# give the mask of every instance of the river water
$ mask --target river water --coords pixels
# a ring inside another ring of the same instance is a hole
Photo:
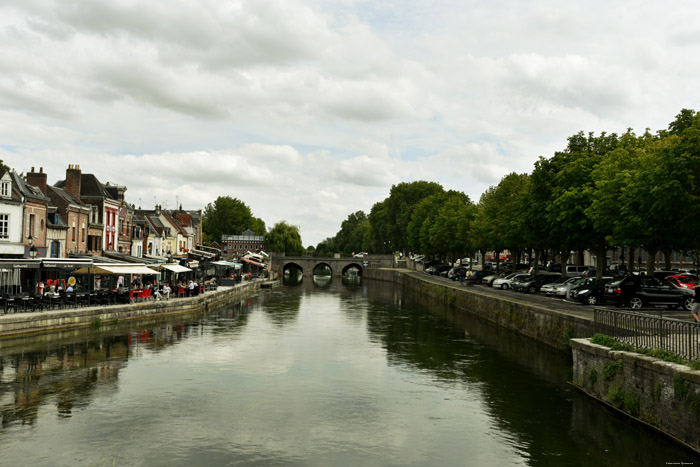
[[[204,314],[0,341],[0,465],[342,465],[499,466],[503,465],[602,466],[661,465],[677,462],[699,462],[695,454],[609,410],[569,386],[571,361],[530,341],[443,307],[428,303],[396,285],[374,282],[348,286],[336,281],[321,287],[309,281],[295,287],[285,286]]]

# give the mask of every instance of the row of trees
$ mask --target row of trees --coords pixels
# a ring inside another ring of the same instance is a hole
[[[298,227],[290,225],[283,221],[277,223],[268,232],[265,223],[262,219],[254,217],[250,208],[241,200],[227,196],[221,196],[205,207],[203,215],[203,235],[205,244],[210,244],[214,241],[221,242],[222,235],[238,235],[248,229],[252,230],[257,235],[264,236],[264,241],[268,251],[283,252],[290,254],[300,254],[303,250],[302,242]]]
[[[379,253],[410,251],[443,256],[468,254],[477,250],[498,252],[507,249],[517,256],[526,251],[534,251],[539,258],[545,250],[568,256],[569,251],[593,250],[599,258],[605,258],[609,247],[644,248],[648,253],[647,270],[653,270],[656,253],[673,251],[696,252],[700,247],[700,113],[685,108],[668,127],[653,134],[648,130],[639,136],[630,130],[621,135],[603,133],[599,135],[578,133],[568,138],[566,148],[549,158],[540,157],[530,174],[509,173],[495,186],[490,187],[474,205],[464,193],[444,190],[438,183],[421,181],[393,186],[388,198],[374,205],[369,215],[359,211],[348,216],[335,237],[324,240],[315,248],[318,255],[336,252],[369,251]],[[634,258],[630,254],[627,258],[631,269]],[[605,261],[598,261],[600,275]]]

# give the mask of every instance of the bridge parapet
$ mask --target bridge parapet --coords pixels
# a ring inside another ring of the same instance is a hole
[[[318,266],[327,265],[331,270],[332,276],[342,276],[343,272],[351,267],[355,267],[359,269],[361,274],[363,268],[368,267],[376,268],[383,267],[394,267],[394,255],[368,255],[362,258],[353,257],[349,256],[345,257],[338,255],[335,257],[315,257],[310,255],[298,256],[289,256],[282,254],[275,253],[270,256],[268,267],[269,271],[273,272],[277,277],[281,277],[286,269],[293,265],[301,269],[303,273],[303,277],[309,277],[313,276],[313,272]]]

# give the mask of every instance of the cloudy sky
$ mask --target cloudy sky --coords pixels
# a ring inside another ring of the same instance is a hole
[[[616,132],[664,129],[682,108],[700,109],[700,4],[696,1],[616,1],[326,0],[153,0],[145,1],[0,0],[0,159],[21,173],[42,166],[52,183],[64,178],[68,164],[77,164],[103,181],[126,185],[128,201],[149,209],[156,203],[199,210],[221,195],[241,198],[270,227],[281,219],[300,227],[304,245],[313,245],[334,234],[350,212],[365,210],[387,197],[393,183],[426,179],[466,193],[474,200],[509,171],[531,172],[534,160],[565,147],[567,136],[582,130]]]

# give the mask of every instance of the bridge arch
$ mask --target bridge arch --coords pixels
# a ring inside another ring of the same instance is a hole
[[[290,270],[294,270],[295,269],[301,271],[302,275],[304,274],[304,268],[300,265],[294,262],[289,262],[284,264],[282,268],[282,272],[283,274]]]
[[[352,269],[356,269],[357,271],[358,276],[362,276],[363,269],[361,265],[357,263],[350,263],[343,267],[341,273],[342,276],[345,276],[348,271]]]
[[[316,275],[317,270],[327,268],[327,269],[330,273],[331,277],[333,274],[333,269],[329,263],[325,262],[319,262],[315,264],[314,265],[312,271],[312,275]]]

